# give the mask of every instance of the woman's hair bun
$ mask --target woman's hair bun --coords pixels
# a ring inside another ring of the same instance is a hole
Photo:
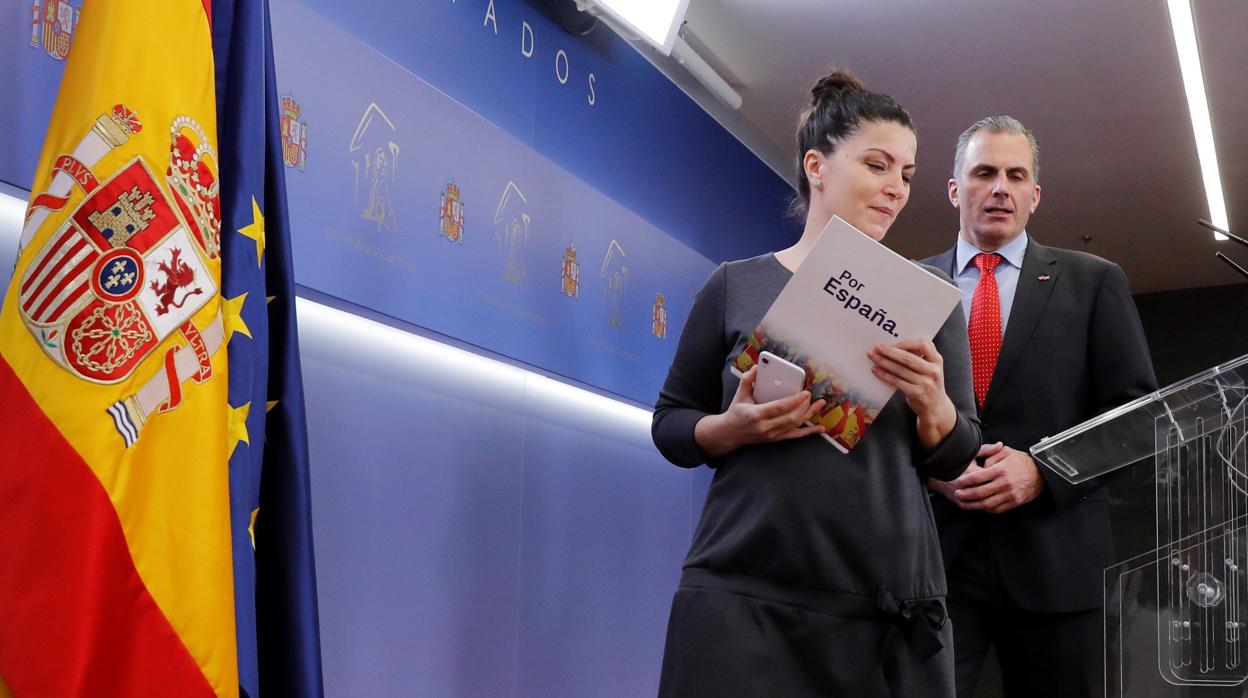
[[[812,105],[804,112],[797,134],[797,164],[799,194],[791,209],[794,215],[805,215],[810,201],[810,178],[804,170],[804,158],[811,150],[830,156],[840,141],[855,132],[864,121],[895,123],[914,131],[914,124],[910,114],[890,96],[867,90],[853,74],[842,70],[835,70],[822,77],[811,89]]]
[[[836,70],[824,76],[818,80],[811,90],[812,100],[812,106],[817,107],[826,100],[840,100],[847,94],[865,89],[862,84],[851,72]]]

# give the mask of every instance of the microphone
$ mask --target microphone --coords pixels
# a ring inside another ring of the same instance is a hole
[[[1248,246],[1248,240],[1232,233],[1204,219],[1198,219],[1196,223],[1218,234],[1224,235],[1242,245]]]
[[[1228,264],[1239,273],[1246,278],[1248,278],[1248,269],[1245,268],[1231,259],[1220,251],[1219,251],[1214,254]]]
[[[1232,240],[1244,246],[1248,246],[1248,240],[1219,227],[1204,219],[1198,219],[1196,223],[1216,233],[1223,235]],[[1230,258],[1221,251],[1217,251],[1214,255],[1229,265],[1242,276],[1248,279],[1248,270]]]

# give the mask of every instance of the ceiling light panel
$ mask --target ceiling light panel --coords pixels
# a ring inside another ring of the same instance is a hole
[[[1203,76],[1190,0],[1168,0],[1169,14],[1198,151],[1199,160],[1208,203],[1210,219],[1213,224],[1224,229],[1230,229],[1227,210],[1221,184],[1207,96]],[[1214,233],[1216,239],[1225,240],[1226,236]]]
[[[591,0],[586,4],[595,5],[608,13],[612,19],[625,25],[643,37],[666,55],[670,53],[678,31],[683,21],[689,0]]]

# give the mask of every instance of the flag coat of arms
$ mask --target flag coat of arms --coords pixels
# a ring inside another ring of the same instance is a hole
[[[32,13],[31,23],[32,27],[31,45],[37,47],[41,44],[49,56],[58,59],[64,59],[68,54],[79,12],[66,0],[43,0],[42,7],[37,0],[31,7]]]
[[[264,0],[88,0],[81,12],[23,224],[17,265],[0,312],[0,445],[0,696],[6,683],[15,695],[259,696],[261,674],[273,695],[319,695],[321,690],[306,476],[306,441],[294,321],[279,130]]]

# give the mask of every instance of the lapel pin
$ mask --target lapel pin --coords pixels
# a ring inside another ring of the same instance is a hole
[[[1039,282],[1040,281],[1047,281],[1051,279],[1050,275],[1044,274],[1037,276]]]

